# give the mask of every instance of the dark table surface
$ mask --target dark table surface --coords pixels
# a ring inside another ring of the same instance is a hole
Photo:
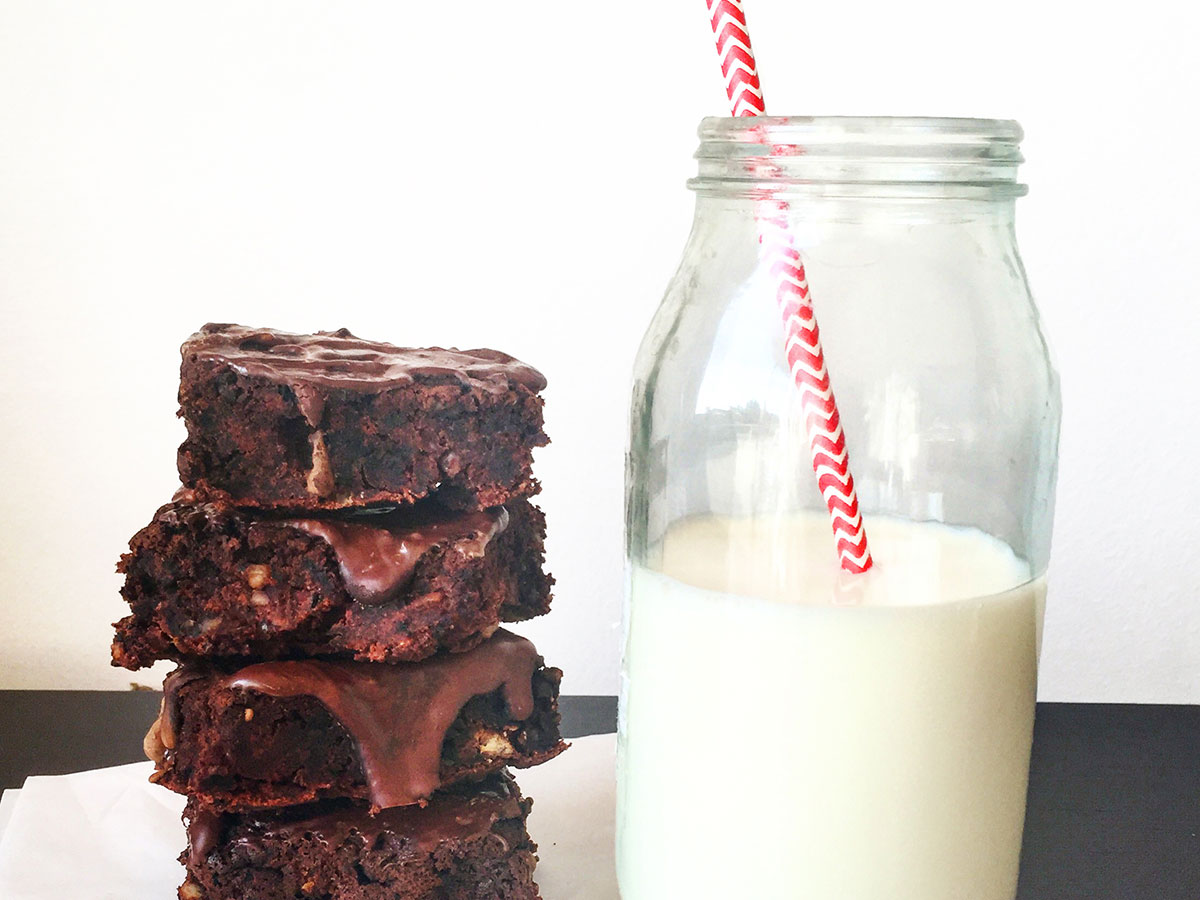
[[[1200,706],[1039,704],[1037,718],[1018,900],[1200,900]],[[157,710],[159,694],[147,692],[0,691],[0,789],[19,786],[28,774],[56,774],[141,760],[141,738]],[[617,701],[611,697],[564,697],[562,701],[564,732],[570,737],[615,731]]]

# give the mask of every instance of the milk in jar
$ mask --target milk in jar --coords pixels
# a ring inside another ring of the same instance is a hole
[[[623,900],[658,900],[665,897],[836,900],[1012,900],[1015,894],[1031,738],[1044,584],[1004,543],[977,530],[879,517],[866,521],[877,565],[864,577],[839,574],[824,515],[800,513],[768,530],[749,521],[707,516],[681,520],[665,535],[661,571],[633,567],[619,751],[618,864]],[[771,564],[789,550],[803,559],[781,583]]]

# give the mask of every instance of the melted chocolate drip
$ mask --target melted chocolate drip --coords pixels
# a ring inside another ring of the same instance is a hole
[[[226,324],[207,324],[184,344],[183,354],[224,363],[247,375],[264,378],[290,387],[303,416],[314,429],[319,428],[324,412],[326,393],[332,389],[372,391],[413,383],[418,380],[456,382],[466,388],[496,394],[509,390],[512,384],[519,384],[536,393],[546,387],[546,380],[537,370],[500,351],[481,349],[462,351],[438,348],[401,348],[385,343],[359,339],[345,329],[306,336]]]
[[[443,655],[415,664],[384,664],[306,660],[268,662],[251,665],[225,678],[225,687],[245,689],[277,697],[310,696],[321,702],[355,739],[373,805],[383,809],[422,802],[439,787],[440,752],[446,735],[462,708],[473,697],[502,689],[511,717],[522,721],[533,714],[532,677],[540,661],[533,643],[500,629],[490,639],[469,652]]]
[[[484,557],[488,543],[508,527],[509,515],[503,507],[474,512],[430,511],[415,515],[408,509],[373,515],[359,515],[352,518],[285,519],[283,523],[325,540],[335,553],[346,588],[352,598],[363,604],[383,604],[393,599],[407,585],[421,557],[437,546],[446,546],[468,558]]]

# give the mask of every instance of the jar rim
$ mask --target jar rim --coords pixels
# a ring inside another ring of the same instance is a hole
[[[710,136],[717,139],[756,129],[764,129],[775,135],[816,137],[842,135],[884,135],[923,134],[949,137],[956,136],[996,140],[1018,144],[1025,135],[1018,120],[956,117],[812,115],[808,116],[706,117],[702,119],[699,131],[702,140]]]
[[[879,197],[1005,199],[1021,196],[1027,191],[1016,179],[1017,168],[1024,160],[1019,147],[1024,131],[1016,120],[937,117],[800,116],[767,116],[759,117],[708,117],[701,121],[698,131],[701,142],[696,154],[700,172],[688,185],[698,192],[738,196],[761,196],[763,192],[846,197]]]

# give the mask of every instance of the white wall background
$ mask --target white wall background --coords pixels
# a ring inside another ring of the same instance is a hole
[[[677,261],[690,221],[689,177],[696,121],[725,107],[702,0],[640,3],[631,24],[628,6],[560,1],[432,3],[211,0],[207,2],[3,0],[0,24],[0,687],[114,687],[155,681],[108,668],[109,623],[123,613],[112,565],[129,537],[173,491],[180,426],[174,418],[179,341],[206,320],[230,320],[302,330],[340,327],[406,344],[496,345],[536,364],[549,376],[548,428],[555,442],[538,460],[551,527],[551,566],[559,580],[555,613],[525,629],[568,674],[567,692],[615,693],[618,646],[622,461],[629,373],[638,339]],[[1097,7],[1018,0],[999,6],[956,2],[836,3],[748,0],[770,110],[780,113],[910,114],[1018,117],[1026,127],[1030,197],[1020,203],[1020,239],[1063,377],[1066,412],[1051,594],[1043,659],[1044,700],[1200,702],[1200,402],[1200,299],[1195,288],[1200,212],[1196,124],[1198,16],[1194,6],[1159,0],[1109,15]],[[1155,439],[1133,440],[1135,428],[1154,428]]]

